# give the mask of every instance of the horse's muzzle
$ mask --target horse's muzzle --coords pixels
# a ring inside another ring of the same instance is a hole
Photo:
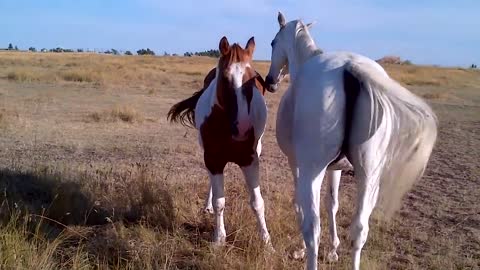
[[[267,89],[268,91],[273,93],[277,91],[278,87],[278,83],[275,82],[273,78],[269,75],[268,75],[265,80],[266,85],[268,86]]]

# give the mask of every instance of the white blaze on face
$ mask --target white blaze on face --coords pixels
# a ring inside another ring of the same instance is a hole
[[[230,65],[229,74],[232,81],[233,87],[236,95],[238,112],[237,113],[237,119],[238,123],[237,127],[239,132],[238,137],[243,137],[246,133],[252,126],[248,111],[248,102],[245,96],[242,92],[243,77],[245,73],[245,69],[251,66],[247,63],[234,63]]]

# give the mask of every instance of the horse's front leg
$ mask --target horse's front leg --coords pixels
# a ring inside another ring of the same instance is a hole
[[[212,192],[212,199],[213,209],[215,216],[214,243],[218,245],[223,245],[226,241],[226,232],[224,222],[225,197],[224,188],[224,174],[223,172],[227,162],[223,160],[219,159],[216,153],[204,152],[204,158],[205,164],[209,174],[211,190]]]
[[[212,199],[213,201],[213,195],[211,182],[210,180],[209,186],[209,190],[207,198],[206,198],[204,207],[203,212],[207,214],[212,214],[214,213]]]
[[[328,261],[337,261],[338,259],[337,249],[340,243],[339,238],[337,234],[336,221],[336,214],[338,210],[339,206],[338,194],[341,175],[341,170],[327,170],[326,175],[328,186],[326,194],[326,208],[328,215],[328,221],[330,237],[330,250],[328,254]]]
[[[250,165],[241,167],[243,173],[247,184],[248,191],[250,195],[250,205],[257,219],[258,226],[260,231],[260,235],[262,239],[269,248],[273,248],[271,244],[270,237],[267,227],[265,219],[265,211],[264,202],[263,198],[261,194],[259,182],[259,161],[257,156],[255,155],[253,160]]]
[[[225,195],[224,194],[224,177],[223,173],[213,174],[209,171],[210,180],[212,191],[212,196],[213,208],[215,216],[214,243],[217,245],[221,245],[225,244],[226,240],[226,232],[224,222]]]

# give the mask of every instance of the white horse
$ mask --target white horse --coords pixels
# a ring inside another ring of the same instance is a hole
[[[291,83],[280,103],[277,118],[277,140],[281,149],[288,158],[295,181],[295,201],[307,254],[307,269],[317,269],[317,262],[320,231],[320,190],[325,173],[330,185],[327,201],[331,239],[331,248],[328,259],[338,260],[337,249],[339,242],[336,230],[335,217],[338,207],[338,189],[341,173],[339,163],[345,163],[344,156],[353,165],[357,184],[357,204],[350,230],[352,251],[353,269],[360,269],[360,254],[367,238],[369,227],[369,218],[378,200],[388,217],[399,207],[402,197],[422,175],[426,166],[437,136],[437,119],[430,107],[421,99],[390,78],[381,66],[369,58],[349,52],[325,53],[318,49],[309,32],[308,26],[297,20],[286,23],[285,17],[279,12],[278,20],[280,29],[272,42],[271,66],[266,81],[274,91],[285,74],[290,73]]]

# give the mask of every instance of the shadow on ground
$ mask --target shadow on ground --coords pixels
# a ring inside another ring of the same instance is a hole
[[[7,218],[16,210],[30,215],[43,217],[50,223],[63,226],[73,225],[88,226],[103,225],[109,223],[121,221],[127,224],[136,224],[143,222],[149,226],[158,227],[165,229],[171,228],[175,220],[175,216],[172,197],[167,189],[149,187],[142,182],[135,192],[130,193],[125,192],[124,207],[115,208],[106,206],[102,207],[93,195],[84,188],[81,184],[86,176],[82,176],[77,179],[66,179],[60,175],[40,171],[28,172],[22,172],[5,169],[0,171],[0,215],[2,219]]]

